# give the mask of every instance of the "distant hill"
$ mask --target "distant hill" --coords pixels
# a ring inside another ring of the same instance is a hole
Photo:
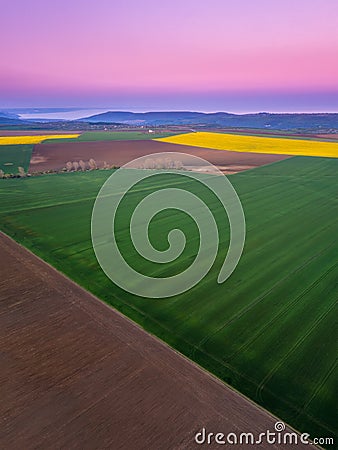
[[[89,127],[103,127],[107,124],[111,125],[144,126],[152,127],[161,126],[186,126],[191,127],[259,129],[289,131],[338,132],[338,113],[315,113],[311,114],[299,113],[290,113],[278,114],[264,112],[253,114],[234,114],[223,112],[207,113],[187,111],[151,112],[139,113],[120,111],[111,111],[74,120],[46,119],[47,118],[21,119],[17,111],[0,110],[0,127],[15,126],[49,128],[71,128],[75,126],[78,129]]]
[[[231,127],[260,128],[284,130],[311,129],[338,130],[338,113],[315,113],[311,114],[299,113],[295,114],[291,113],[279,114],[267,113],[245,114],[242,115],[223,112],[207,113],[184,111],[174,112],[152,112],[138,113],[118,111],[110,111],[108,112],[99,114],[79,119],[81,121],[93,123],[99,122],[104,123],[116,123],[132,125],[158,126],[163,125],[199,125],[221,127]]]
[[[20,120],[21,119],[6,117],[1,115],[1,112],[0,114],[0,126],[21,125],[27,123],[27,122]]]
[[[19,115],[13,112],[11,112],[7,110],[0,110],[0,117],[2,118],[6,118],[19,119]]]
[[[12,125],[21,124],[22,122],[17,114],[12,113],[5,110],[0,110],[0,125]]]

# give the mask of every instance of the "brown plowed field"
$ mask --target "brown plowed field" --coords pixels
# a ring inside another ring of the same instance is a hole
[[[338,134],[336,133],[334,134],[320,134],[315,137],[321,138],[334,140],[338,140]]]
[[[31,162],[29,170],[31,173],[52,170],[62,170],[65,166],[67,161],[77,161],[82,160],[87,161],[92,157],[96,162],[99,167],[103,167],[105,161],[109,165],[121,166],[126,163],[138,157],[153,153],[164,152],[181,152],[198,156],[207,160],[219,168],[225,173],[234,173],[277,161],[288,158],[284,155],[276,155],[222,151],[215,150],[148,140],[133,141],[105,141],[83,142],[68,142],[48,144],[38,144],[34,146]]]
[[[275,418],[217,380],[75,284],[6,236],[0,233],[1,258],[0,263],[1,276],[0,285],[0,449],[7,449],[100,449],[104,448],[134,450],[188,449],[198,447],[193,441],[195,433],[204,426],[211,432],[262,432],[274,429]],[[249,448],[287,448],[281,445],[261,444]],[[312,447],[307,445],[298,445],[299,449]]]

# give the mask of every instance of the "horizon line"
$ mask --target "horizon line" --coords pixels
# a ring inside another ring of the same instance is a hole
[[[179,109],[147,108],[118,108],[102,107],[104,108],[96,107],[55,107],[51,106],[49,107],[45,106],[41,107],[37,106],[26,107],[0,107],[0,111],[19,110],[26,110],[37,109],[41,111],[26,113],[18,113],[19,117],[28,116],[33,116],[37,118],[39,114],[47,115],[48,116],[52,115],[54,116],[58,114],[85,111],[97,111],[92,115],[97,115],[112,112],[127,112],[137,114],[142,114],[155,112],[160,113],[180,112],[210,114],[221,113],[237,115],[258,114],[338,114],[338,109],[333,111],[331,110],[311,110],[311,111],[302,109],[290,111],[280,110],[279,111],[263,110],[234,111],[218,109],[209,110],[209,109],[202,110],[185,108],[185,109],[177,108]],[[47,110],[54,110],[54,112],[43,112]],[[78,118],[84,118],[87,116],[82,116]]]

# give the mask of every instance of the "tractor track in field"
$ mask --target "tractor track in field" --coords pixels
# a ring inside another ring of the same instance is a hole
[[[328,371],[324,374],[320,381],[321,382],[318,382],[313,392],[307,401],[299,411],[298,415],[300,415],[305,412],[306,412],[307,407],[309,406],[312,401],[320,391],[322,387],[329,378],[336,368],[338,364],[338,360],[336,359],[330,367]]]
[[[295,268],[293,272],[286,275],[271,286],[265,291],[254,299],[249,305],[245,306],[232,316],[224,323],[210,334],[206,336],[196,345],[196,349],[202,350],[202,346],[223,329],[228,325],[241,317],[249,311],[263,300],[278,286],[285,282],[288,278],[294,275],[294,273],[298,272],[303,269],[309,264],[317,257],[318,253],[313,255],[300,265],[296,268]],[[319,254],[323,253],[326,249],[319,251]],[[193,358],[194,355],[189,355]]]
[[[266,385],[274,375],[288,357],[301,345],[316,328],[329,314],[336,306],[338,304],[335,302],[327,308],[311,325],[304,334],[303,333],[300,337],[295,343],[285,354],[278,362],[275,366],[271,368],[271,369],[263,379],[257,387],[256,393],[256,397],[263,401],[262,397],[262,393]],[[334,266],[329,269],[326,274],[332,270]]]
[[[292,307],[293,307],[309,292],[317,285],[320,280],[326,277],[326,275],[336,266],[332,266],[327,272],[321,275],[321,277],[311,284],[303,291],[297,296],[284,305],[282,309],[259,329],[252,337],[232,353],[227,359],[228,362],[235,357],[241,352],[246,349],[252,344],[261,336],[262,336],[267,329],[281,317],[282,317],[285,312]],[[315,260],[323,254],[331,246],[329,246],[324,249],[313,256],[312,261]],[[310,263],[311,261],[307,261]]]

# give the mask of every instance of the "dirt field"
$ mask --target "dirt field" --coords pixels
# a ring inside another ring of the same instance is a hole
[[[85,291],[1,233],[0,244],[2,249],[0,291],[0,365],[0,448],[13,449],[53,448],[92,449],[112,448],[127,449],[184,449],[198,447],[193,441],[195,433],[204,427],[211,432],[251,432],[255,434],[269,430],[273,431],[276,419],[218,381]],[[281,445],[261,444],[250,448],[280,449],[288,447]],[[312,447],[308,445],[298,445],[299,449]]]
[[[321,138],[334,140],[338,140],[338,135],[337,133],[335,134],[319,134],[315,137]]]
[[[138,157],[152,153],[163,152],[181,152],[195,155],[205,159],[217,166],[225,173],[229,174],[234,173],[277,161],[287,158],[289,156],[263,154],[230,152],[214,150],[154,141],[96,141],[94,142],[73,142],[46,144],[38,144],[34,147],[29,171],[32,173],[50,170],[60,170],[65,166],[67,161],[74,161],[94,159],[99,167],[103,167],[104,161],[110,165],[120,166]]]

